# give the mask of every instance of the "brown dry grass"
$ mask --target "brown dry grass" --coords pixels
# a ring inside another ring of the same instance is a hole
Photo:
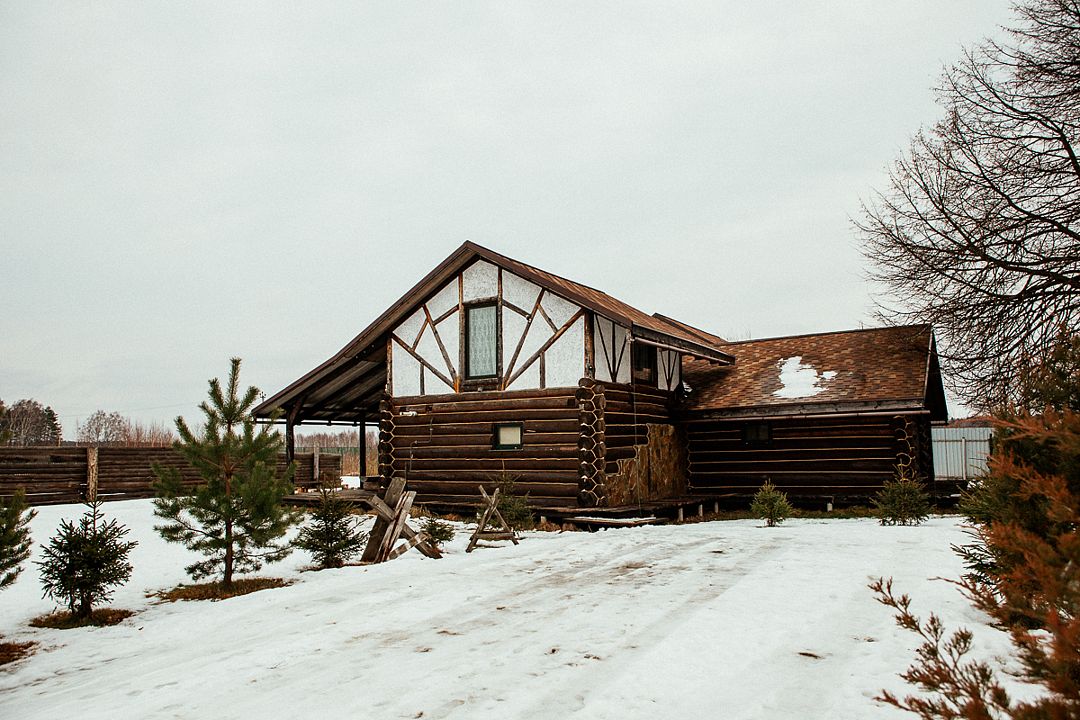
[[[34,642],[27,642],[21,643],[0,641],[0,666],[15,662],[31,654],[36,646]]]
[[[67,611],[59,611],[37,617],[30,621],[31,626],[39,628],[68,629],[89,626],[94,626],[98,627],[115,625],[134,615],[134,611],[114,608],[101,608],[92,611],[91,615],[87,618],[79,618]]]
[[[257,578],[234,580],[231,588],[225,589],[221,583],[205,583],[189,585],[182,584],[170,589],[152,593],[148,596],[157,598],[163,602],[169,602],[195,600],[221,600],[267,589],[283,587],[291,585],[292,581],[279,578]]]

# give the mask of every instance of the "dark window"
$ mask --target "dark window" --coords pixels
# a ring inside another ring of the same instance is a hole
[[[747,424],[743,426],[743,441],[745,445],[752,447],[770,447],[772,438],[771,435],[771,428],[768,422],[758,422]]]
[[[632,359],[633,381],[655,383],[657,371],[657,353],[656,348],[642,343],[634,343],[632,346]]]
[[[466,379],[491,378],[497,376],[498,332],[497,308],[494,303],[466,307],[465,328],[465,355]]]
[[[523,423],[496,423],[493,429],[493,449],[521,449],[523,446]]]

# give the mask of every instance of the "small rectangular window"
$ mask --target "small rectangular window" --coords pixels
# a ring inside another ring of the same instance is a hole
[[[498,423],[494,425],[493,442],[494,449],[521,449],[523,446],[523,425],[520,423]]]
[[[495,304],[467,306],[465,320],[465,359],[467,379],[489,378],[497,376],[498,334],[497,309]]]
[[[771,435],[771,428],[768,422],[756,422],[754,423],[749,423],[743,426],[743,441],[746,446],[753,447],[770,447],[772,438]]]
[[[656,348],[642,343],[634,343],[632,346],[632,359],[633,379],[638,382],[655,383],[657,372],[657,352]]]

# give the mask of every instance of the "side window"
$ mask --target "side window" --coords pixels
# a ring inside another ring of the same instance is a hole
[[[743,425],[743,444],[749,447],[765,448],[771,446],[772,442],[771,428],[768,422],[756,422]]]
[[[520,449],[523,447],[523,427],[522,423],[495,423],[493,430],[493,448],[501,450]]]
[[[465,379],[476,379],[497,377],[498,372],[497,362],[498,350],[498,332],[497,309],[494,303],[466,306],[465,327]]]
[[[632,375],[634,381],[656,385],[657,372],[657,353],[656,348],[642,343],[633,343],[632,348]]]

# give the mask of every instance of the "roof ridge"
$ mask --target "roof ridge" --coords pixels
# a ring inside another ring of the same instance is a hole
[[[833,335],[839,335],[869,332],[879,332],[889,330],[916,329],[928,329],[932,327],[929,323],[915,323],[906,325],[886,326],[870,328],[858,328],[836,331],[826,331],[767,337],[735,341],[726,341],[723,346],[734,345],[740,345],[759,342]]]

